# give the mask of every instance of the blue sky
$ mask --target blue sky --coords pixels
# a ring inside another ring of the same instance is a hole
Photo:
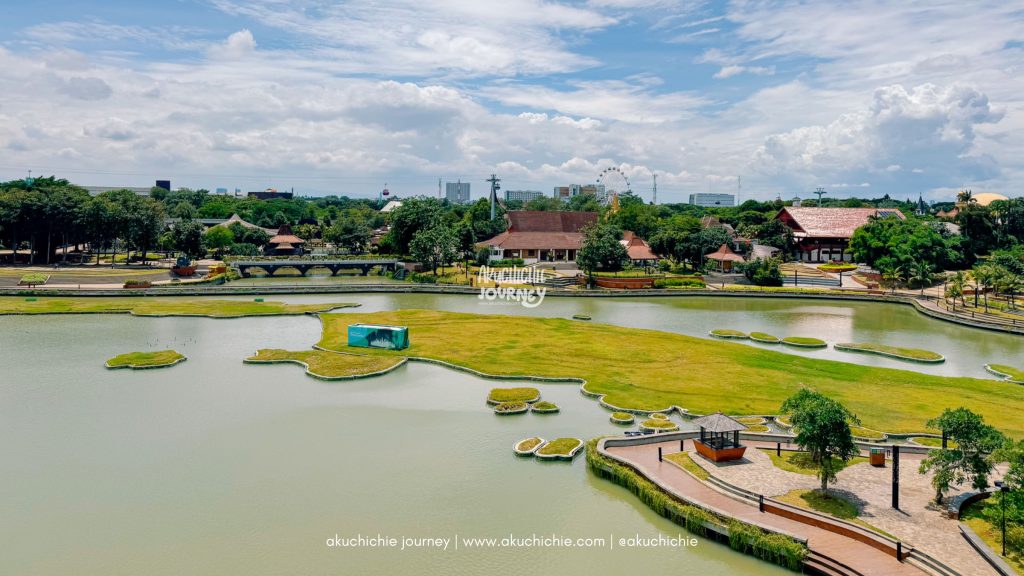
[[[0,178],[56,173],[86,185],[147,185],[157,178],[170,178],[176,185],[228,189],[294,188],[300,192],[374,195],[386,183],[399,195],[434,193],[438,179],[471,181],[478,197],[491,171],[501,176],[505,188],[551,190],[552,185],[593,182],[602,169],[614,165],[630,176],[635,191],[649,198],[653,172],[658,174],[659,201],[684,201],[691,191],[734,192],[741,176],[743,198],[793,197],[823,185],[834,196],[950,198],[961,186],[1019,196],[1024,175],[1024,12],[1008,3],[904,2],[799,3],[791,2],[683,2],[671,0],[595,0],[581,3],[532,0],[474,1],[170,0],[20,3],[5,9],[0,52]]]

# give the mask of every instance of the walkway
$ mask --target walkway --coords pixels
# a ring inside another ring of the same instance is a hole
[[[809,548],[870,576],[920,576],[926,573],[911,564],[900,562],[893,556],[861,542],[806,524],[771,514],[761,513],[756,506],[724,495],[686,473],[670,462],[658,462],[657,447],[661,447],[665,453],[677,452],[680,448],[678,440],[653,444],[607,448],[608,453],[625,460],[648,476],[656,479],[683,499],[722,511],[740,520],[807,539]],[[686,440],[687,451],[693,450],[692,441]]]

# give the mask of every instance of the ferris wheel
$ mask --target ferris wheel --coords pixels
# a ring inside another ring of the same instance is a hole
[[[618,167],[610,167],[601,171],[598,176],[597,181],[598,186],[597,197],[602,204],[610,202],[612,198],[627,193],[631,193],[631,186],[628,178]]]

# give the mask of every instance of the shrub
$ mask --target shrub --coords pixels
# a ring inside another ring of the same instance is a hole
[[[147,280],[137,280],[131,279],[124,282],[124,288],[148,288],[152,286],[151,282]]]
[[[702,278],[695,277],[677,277],[673,278],[655,279],[654,284],[654,288],[682,287],[703,288],[707,286],[706,285]]]
[[[410,277],[411,280],[416,283],[432,284],[436,284],[438,279],[437,277],[431,274],[419,273],[413,273]]]
[[[496,260],[496,261],[487,263],[487,265],[493,268],[507,267],[520,266],[520,267],[524,265],[524,260],[520,258],[514,259],[508,259]]]
[[[256,256],[259,252],[259,248],[254,244],[242,242],[244,243],[236,243],[231,245],[229,249],[229,254],[236,256]]]
[[[741,265],[745,277],[755,285],[760,286],[782,286],[782,276],[780,268],[780,260],[777,258],[770,258],[766,259],[758,258]]]

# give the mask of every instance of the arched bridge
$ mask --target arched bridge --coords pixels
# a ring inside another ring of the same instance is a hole
[[[397,259],[374,259],[338,260],[314,260],[288,259],[286,260],[270,260],[236,261],[231,264],[243,277],[249,277],[252,269],[257,268],[263,270],[268,276],[272,276],[279,270],[283,268],[295,268],[304,276],[311,270],[315,268],[323,268],[329,270],[333,276],[342,270],[359,270],[364,277],[375,267],[380,267],[384,270],[397,270],[402,266]]]

